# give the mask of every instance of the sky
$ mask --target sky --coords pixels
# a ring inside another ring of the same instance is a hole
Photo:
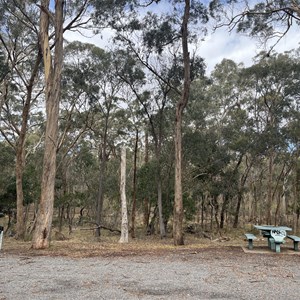
[[[246,67],[253,64],[253,58],[263,50],[269,50],[270,48],[275,42],[273,39],[268,45],[264,45],[256,38],[250,37],[244,34],[233,32],[229,33],[226,28],[220,28],[215,32],[207,36],[205,40],[201,45],[199,51],[201,56],[206,59],[207,69],[208,72],[212,71],[215,65],[221,62],[223,58],[234,60],[237,63],[243,63]],[[288,34],[283,38],[279,42],[274,49],[276,52],[280,53],[294,49],[299,47],[300,33],[296,28],[292,28]]]
[[[271,45],[275,43],[274,39],[269,45],[264,45],[256,38],[249,37],[245,34],[237,33],[235,31],[229,32],[227,27],[222,27],[213,32],[210,30],[202,42],[199,44],[198,49],[199,55],[204,58],[207,66],[207,75],[211,72],[216,64],[221,62],[225,58],[234,60],[237,63],[243,63],[246,67],[253,64],[253,58],[263,50],[269,50]],[[68,41],[80,40],[81,42],[92,43],[104,49],[109,43],[112,33],[109,29],[102,32],[102,39],[99,35],[93,36],[92,32],[84,32],[84,35],[74,32],[68,32],[65,36]],[[300,36],[299,26],[293,26],[286,36],[279,41],[274,50],[279,53],[300,47],[299,46]]]
[[[200,43],[199,50],[199,55],[204,58],[207,66],[207,72],[210,73],[216,64],[221,62],[223,58],[231,59],[238,63],[243,63],[246,67],[253,64],[253,59],[261,50],[269,50],[270,45],[262,45],[258,39],[254,38],[234,32],[229,33],[226,28],[221,28],[216,31],[207,35],[204,41]],[[78,33],[70,32],[66,34],[66,39],[70,41],[79,40],[82,42],[93,43],[100,47],[104,48],[109,44],[109,40],[112,35],[109,30],[105,30],[102,34],[103,38],[99,36],[95,36],[91,33],[86,32],[84,36]],[[279,53],[299,47],[300,33],[295,27],[275,46],[275,51]]]

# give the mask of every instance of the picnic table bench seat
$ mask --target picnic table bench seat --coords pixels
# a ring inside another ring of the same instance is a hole
[[[295,251],[299,251],[298,243],[300,242],[300,237],[293,235],[287,235],[287,238],[291,239],[292,241],[293,239],[294,245],[294,249]]]
[[[245,234],[247,241],[248,239],[248,249],[251,250],[253,249],[253,240],[257,239],[255,235],[253,234],[247,233]]]

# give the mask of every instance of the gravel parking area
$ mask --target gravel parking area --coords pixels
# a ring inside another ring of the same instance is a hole
[[[225,247],[218,249],[189,250],[178,253],[168,253],[160,255],[134,255],[103,257],[74,258],[59,256],[28,256],[0,252],[0,272],[1,276],[0,293],[0,300],[53,299],[212,299],[284,299],[288,300],[299,299],[300,287],[300,255],[246,253],[239,247]]]

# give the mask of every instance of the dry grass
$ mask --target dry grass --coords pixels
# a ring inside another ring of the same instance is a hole
[[[185,234],[185,245],[181,246],[174,246],[172,237],[168,237],[160,240],[159,236],[146,236],[141,233],[134,239],[130,238],[128,244],[119,244],[119,235],[104,232],[98,242],[91,231],[76,230],[70,235],[64,232],[65,240],[55,240],[55,234],[53,234],[53,239],[49,249],[41,250],[35,250],[31,249],[31,242],[18,241],[13,238],[5,237],[3,241],[3,252],[20,255],[38,255],[61,256],[76,257],[81,258],[85,257],[102,256],[106,257],[113,256],[148,255],[155,255],[174,254],[188,251],[190,252],[212,248],[217,248],[229,246],[240,246],[244,243],[242,235],[238,232],[235,232],[217,237],[217,236],[210,240],[206,238],[200,238],[195,235],[189,234]]]

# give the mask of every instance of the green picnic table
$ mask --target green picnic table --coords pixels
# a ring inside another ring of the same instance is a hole
[[[285,226],[262,225],[254,225],[254,227],[258,230],[260,230],[263,237],[267,238],[269,248],[277,253],[280,253],[280,245],[284,243],[287,236],[286,232],[288,231],[292,231],[292,228]]]

